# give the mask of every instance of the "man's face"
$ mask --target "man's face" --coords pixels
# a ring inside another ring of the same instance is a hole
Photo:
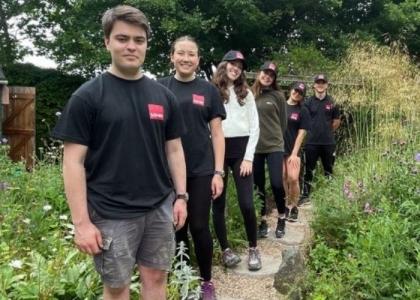
[[[326,81],[322,80],[318,80],[314,83],[314,87],[315,91],[321,94],[325,92],[326,91],[328,87],[328,83]]]
[[[110,52],[112,59],[112,64],[120,73],[129,75],[138,73],[140,66],[144,63],[147,46],[147,35],[145,30],[141,27],[137,26],[121,21],[116,21],[110,34],[109,38],[105,38],[106,49]]]

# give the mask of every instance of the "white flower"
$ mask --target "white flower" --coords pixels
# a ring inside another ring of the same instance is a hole
[[[70,223],[64,225],[71,230],[74,230],[74,225]]]
[[[26,224],[30,224],[31,220],[29,218],[25,218],[25,219],[21,221]]]
[[[52,206],[48,204],[43,206],[43,210],[46,212],[52,209]]]
[[[58,111],[54,114],[58,117],[61,116],[61,112]]]
[[[66,215],[60,215],[59,218],[61,220],[67,220],[68,218],[68,216]]]
[[[9,267],[10,266],[13,268],[17,269],[21,269],[23,265],[23,262],[20,260],[13,260],[9,263]]]

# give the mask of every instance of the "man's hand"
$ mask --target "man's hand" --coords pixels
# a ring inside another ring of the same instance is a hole
[[[215,174],[212,179],[211,185],[212,195],[212,199],[214,199],[218,198],[221,194],[223,190],[224,184],[223,180],[221,175]]]
[[[74,240],[76,245],[81,252],[93,255],[100,253],[103,246],[101,233],[95,225],[90,221],[84,223],[76,225],[74,228],[75,232],[75,236]]]
[[[292,167],[296,168],[300,168],[300,157],[297,156],[292,154],[287,160],[287,164],[291,166]]]
[[[177,199],[174,204],[173,211],[174,227],[175,225],[176,230],[177,230],[181,229],[184,225],[187,217],[187,204],[185,200],[181,199]]]
[[[252,172],[253,163],[252,162],[247,160],[243,160],[240,166],[240,176],[244,177],[250,175]]]

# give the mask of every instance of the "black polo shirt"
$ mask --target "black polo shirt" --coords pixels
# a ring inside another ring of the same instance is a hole
[[[311,120],[311,125],[306,144],[319,145],[334,145],[335,143],[334,133],[332,127],[332,121],[335,119],[339,119],[339,110],[332,97],[328,95],[323,99],[319,99],[315,96],[312,96],[305,100],[305,105],[309,112]]]
[[[311,122],[307,108],[303,105],[293,105],[287,104],[287,129],[284,136],[285,148],[285,155],[289,155],[292,153],[299,130],[302,129],[309,131]]]
[[[88,203],[104,218],[121,219],[136,217],[159,206],[173,189],[165,152],[166,141],[180,137],[184,129],[181,111],[174,95],[166,88],[145,76],[137,80],[125,80],[107,72],[84,84],[72,95],[52,133],[53,137],[69,142],[85,145],[89,148],[84,162],[86,175]]]
[[[225,109],[220,94],[214,85],[200,78],[196,78],[189,82],[183,82],[178,80],[172,76],[157,80],[162,84],[171,90],[176,96],[180,104],[187,130],[186,134],[182,136],[182,142],[186,158],[187,172],[188,177],[208,176],[214,173],[214,158],[213,147],[210,134],[209,122],[213,119],[219,117],[223,120],[226,116]]]

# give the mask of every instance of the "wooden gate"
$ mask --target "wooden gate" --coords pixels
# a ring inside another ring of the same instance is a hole
[[[10,152],[9,154],[12,160],[16,161],[25,160],[27,169],[32,169],[34,161],[35,139],[35,87],[27,87],[11,86],[9,89],[9,104],[3,106],[4,112],[3,133],[8,139],[10,147]]]

